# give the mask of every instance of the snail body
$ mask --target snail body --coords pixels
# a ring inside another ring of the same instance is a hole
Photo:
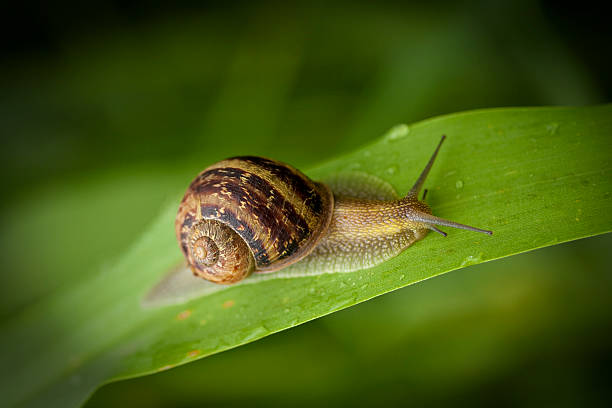
[[[181,202],[175,222],[176,235],[183,253],[194,275],[219,283],[236,283],[254,272],[272,272],[296,263],[310,269],[345,272],[375,265],[397,255],[413,243],[425,237],[429,229],[447,235],[434,226],[441,225],[487,233],[492,232],[434,217],[430,209],[418,196],[443,141],[443,137],[420,177],[405,197],[399,198],[387,190],[359,191],[360,186],[337,183],[329,185],[313,181],[292,166],[277,161],[252,156],[236,157],[221,161],[205,169],[193,180]]]

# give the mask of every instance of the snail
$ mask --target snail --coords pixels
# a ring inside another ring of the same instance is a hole
[[[269,272],[292,266],[327,271],[350,271],[373,266],[395,256],[415,242],[424,238],[430,229],[445,236],[436,226],[446,226],[479,232],[491,235],[492,231],[461,224],[434,216],[425,201],[426,189],[420,201],[418,196],[444,140],[443,136],[426,166],[409,192],[401,199],[383,188],[373,189],[365,183],[336,182],[331,185],[313,181],[292,166],[273,160],[252,156],[233,157],[214,164],[202,171],[190,184],[180,204],[175,222],[175,230],[180,247],[193,274],[216,283],[230,284],[240,281],[254,272]]]

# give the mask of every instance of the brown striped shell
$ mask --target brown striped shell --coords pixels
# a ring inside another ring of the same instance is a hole
[[[190,185],[180,204],[175,223],[176,234],[183,252],[194,274],[217,283],[234,283],[249,275],[253,271],[273,271],[295,263],[310,253],[330,224],[334,202],[333,194],[324,184],[314,182],[292,166],[277,161],[250,156],[232,158],[216,163],[200,173]]]

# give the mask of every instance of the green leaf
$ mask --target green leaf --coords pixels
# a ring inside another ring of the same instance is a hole
[[[421,280],[466,266],[566,241],[608,232],[612,229],[610,161],[612,125],[612,105],[583,108],[529,108],[474,111],[435,118],[396,130],[373,144],[308,171],[313,178],[323,178],[338,171],[357,170],[373,174],[390,182],[401,193],[408,191],[442,134],[449,136],[426,183],[428,201],[436,215],[456,221],[494,230],[493,237],[451,229],[447,238],[432,234],[395,258],[373,268],[349,273],[266,280],[227,288],[178,306],[142,308],[143,297],[182,259],[172,232],[176,203],[172,203],[118,262],[99,271],[83,271],[84,279],[47,295],[2,326],[0,362],[5,372],[1,388],[5,405],[72,406],[82,403],[90,393],[103,383],[160,371],[246,343]]]

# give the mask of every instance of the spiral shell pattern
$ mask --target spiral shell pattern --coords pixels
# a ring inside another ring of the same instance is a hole
[[[252,271],[274,271],[298,261],[310,253],[330,224],[334,202],[333,193],[323,184],[314,182],[292,166],[277,161],[251,156],[231,158],[217,163],[207,168],[193,180],[181,202],[175,223],[176,232],[182,251],[195,274],[216,282],[232,283],[245,277]],[[227,250],[234,251],[237,255],[228,255]]]

